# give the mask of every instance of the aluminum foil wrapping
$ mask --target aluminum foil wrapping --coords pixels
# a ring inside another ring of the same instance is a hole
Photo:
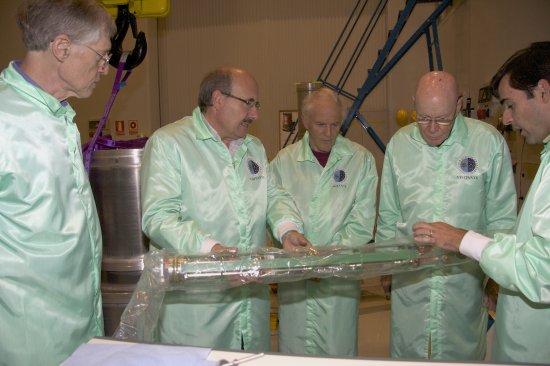
[[[155,342],[154,336],[165,292],[170,291],[183,291],[191,293],[217,291],[253,283],[267,284],[296,281],[314,278],[331,278],[360,279],[460,264],[471,260],[461,255],[441,250],[434,247],[394,241],[390,243],[377,243],[354,248],[332,246],[298,251],[290,253],[273,247],[261,248],[251,253],[195,255],[180,255],[164,251],[153,251],[146,255],[144,262],[144,270],[131,299],[122,316],[120,324],[113,336],[118,339],[146,342]]]

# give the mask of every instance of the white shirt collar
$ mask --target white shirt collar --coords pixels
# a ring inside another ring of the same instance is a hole
[[[236,140],[232,140],[229,144],[229,146],[222,142],[228,149],[231,156],[234,156],[235,153],[242,144],[245,138],[241,138]],[[210,130],[213,135],[216,139],[221,141],[221,139],[218,133],[217,132],[211,125],[203,114],[204,121],[205,121],[207,126]]]

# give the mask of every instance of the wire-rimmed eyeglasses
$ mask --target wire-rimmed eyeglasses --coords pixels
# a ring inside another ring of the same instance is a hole
[[[253,98],[248,99],[244,99],[231,94],[231,93],[220,92],[224,95],[233,98],[242,102],[250,109],[253,107],[254,107],[259,110],[261,107],[261,103]]]
[[[105,53],[107,54],[102,54],[93,48],[87,45],[78,43],[79,45],[83,46],[92,51],[98,56],[100,57],[98,61],[98,67],[104,68],[109,62],[112,56],[113,55],[109,52]]]
[[[417,123],[421,125],[427,125],[433,122],[438,125],[443,127],[444,126],[448,126],[453,122],[455,117],[449,118],[437,118],[426,116],[419,116],[417,119]]]

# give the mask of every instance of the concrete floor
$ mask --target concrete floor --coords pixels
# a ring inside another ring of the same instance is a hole
[[[389,357],[390,312],[390,301],[385,298],[383,290],[380,284],[379,278],[374,278],[363,281],[363,288],[361,301],[359,307],[358,342],[358,356],[363,357]]]

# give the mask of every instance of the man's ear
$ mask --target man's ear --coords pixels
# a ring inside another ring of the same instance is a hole
[[[58,61],[62,62],[67,59],[70,53],[71,42],[67,35],[62,34],[57,36],[51,41],[50,45],[50,49],[53,55]]]
[[[545,79],[541,79],[537,84],[537,88],[540,95],[541,100],[546,103],[550,102],[550,83]]]
[[[224,98],[223,99],[224,95],[218,90],[214,90],[212,94],[211,101],[212,106],[216,109],[219,109],[222,104],[223,104]]]
[[[457,100],[456,111],[457,114],[461,112],[463,104],[463,97],[464,96],[460,95]]]
[[[310,119],[303,113],[301,113],[300,117],[303,125],[306,130],[309,130],[311,126],[310,123]]]

